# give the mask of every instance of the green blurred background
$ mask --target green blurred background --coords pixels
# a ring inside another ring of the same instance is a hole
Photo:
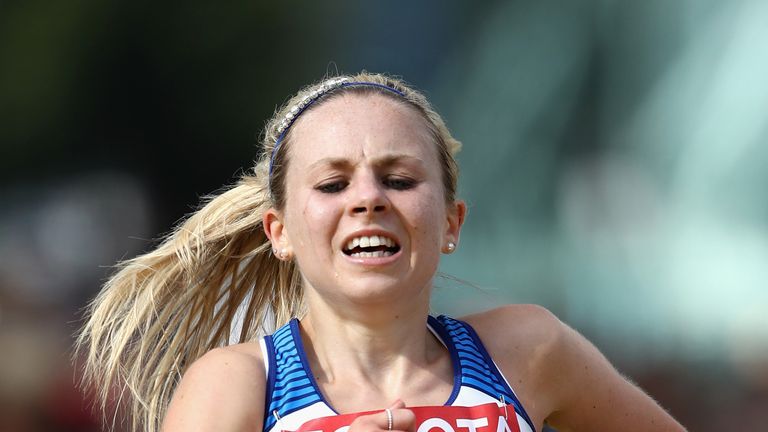
[[[0,348],[0,431],[99,431],[75,389],[67,357],[79,310],[94,295],[116,261],[146,250],[203,196],[234,180],[257,156],[256,137],[273,110],[297,89],[330,73],[369,70],[397,74],[426,92],[462,143],[460,193],[471,208],[458,251],[444,260],[442,271],[477,287],[446,278],[436,279],[435,312],[459,314],[510,302],[541,303],[590,338],[622,371],[641,385],[693,431],[764,430],[768,421],[768,195],[768,2],[759,0],[541,1],[457,1],[203,2],[0,0]]]

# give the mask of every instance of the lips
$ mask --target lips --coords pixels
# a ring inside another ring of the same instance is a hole
[[[400,250],[400,246],[396,240],[386,235],[378,234],[380,235],[362,235],[351,238],[346,244],[342,251],[347,255],[354,258],[376,258],[392,256]]]

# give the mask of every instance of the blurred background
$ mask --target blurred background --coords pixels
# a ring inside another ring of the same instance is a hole
[[[256,137],[273,110],[300,87],[329,74],[367,70],[397,74],[427,93],[462,143],[460,192],[470,210],[458,251],[444,260],[433,305],[436,312],[459,314],[510,302],[542,304],[591,339],[621,371],[638,383],[692,431],[763,430],[768,422],[768,41],[768,2],[759,0],[539,1],[306,2],[202,1],[169,2],[0,0],[0,350],[0,431],[100,431],[75,387],[68,355],[81,308],[94,296],[115,262],[149,249],[155,239],[196,206],[200,197],[232,182],[257,157]]]

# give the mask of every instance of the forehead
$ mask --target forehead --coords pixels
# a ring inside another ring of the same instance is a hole
[[[437,157],[434,143],[424,118],[416,109],[387,96],[376,94],[361,94],[347,93],[336,96],[305,112],[292,127],[290,150],[291,166],[307,166],[320,159],[329,158],[339,158],[355,160],[362,158],[382,158],[394,154],[411,156],[420,159],[428,164],[437,164]]]

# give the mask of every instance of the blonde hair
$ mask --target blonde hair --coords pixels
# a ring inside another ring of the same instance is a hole
[[[130,431],[157,431],[178,381],[188,367],[205,352],[228,343],[236,313],[245,308],[239,342],[252,341],[263,335],[268,327],[279,326],[303,313],[303,295],[300,272],[293,262],[284,262],[274,256],[262,225],[262,215],[271,207],[282,210],[286,198],[285,183],[290,135],[289,130],[273,156],[279,126],[293,106],[324,85],[322,81],[303,89],[280,108],[266,125],[262,138],[263,152],[252,171],[217,196],[207,198],[203,206],[174,229],[155,250],[118,264],[116,271],[86,310],[85,323],[76,341],[76,352],[84,357],[84,387],[95,390],[100,407],[105,414],[112,399],[118,400],[118,408],[125,408]],[[334,89],[322,95],[310,109],[343,93],[380,94],[411,107],[421,114],[436,143],[443,170],[446,202],[452,202],[455,198],[458,170],[454,156],[461,147],[424,96],[397,78],[363,72],[348,77],[351,81],[380,84],[398,90],[404,96],[373,86],[361,85]],[[269,174],[271,156],[273,160],[271,179]]]

